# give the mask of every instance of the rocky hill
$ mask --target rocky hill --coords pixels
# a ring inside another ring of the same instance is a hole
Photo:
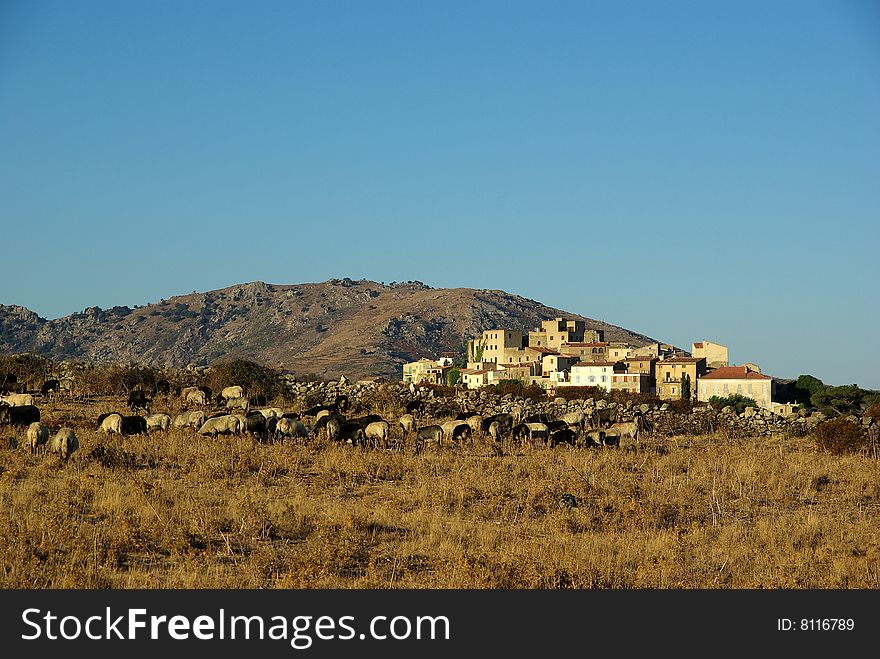
[[[101,363],[134,362],[180,367],[242,357],[297,374],[313,373],[326,378],[377,376],[401,378],[402,363],[423,357],[434,357],[443,351],[463,352],[466,340],[493,326],[527,330],[537,326],[541,320],[561,316],[585,320],[588,327],[604,330],[606,340],[625,340],[638,345],[653,341],[649,337],[606,323],[545,306],[538,302],[498,290],[435,289],[419,282],[385,284],[348,278],[296,285],[277,285],[255,282],[207,292],[179,296],[141,307],[90,308],[62,318],[48,320],[23,307],[0,305],[0,353],[35,352],[54,359],[92,361]]]

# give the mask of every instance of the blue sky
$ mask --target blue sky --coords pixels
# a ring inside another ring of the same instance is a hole
[[[812,373],[826,382],[880,388],[880,264],[880,4],[869,2],[165,2],[6,2],[0,3],[0,226],[4,251],[0,302],[24,305],[51,319],[94,305],[138,304],[246,281],[297,283],[347,276],[388,282],[417,279],[437,287],[499,288],[688,347],[693,340],[710,339],[729,345],[732,362],[753,361],[780,378]]]

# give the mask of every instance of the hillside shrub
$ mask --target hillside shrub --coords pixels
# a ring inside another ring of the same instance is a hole
[[[607,392],[599,387],[587,387],[560,387],[556,389],[555,396],[563,398],[566,400],[585,400],[589,398],[597,399],[606,397]]]
[[[737,414],[742,414],[747,407],[758,407],[757,403],[754,399],[738,394],[732,394],[726,397],[712,396],[709,400],[709,404],[718,411],[727,406],[733,407]]]
[[[679,399],[677,400],[667,401],[668,405],[668,410],[676,414],[690,414],[693,410],[694,405],[692,399]]]
[[[868,441],[858,424],[844,418],[837,418],[817,424],[814,430],[814,436],[817,448],[823,451],[827,451],[835,455],[840,455],[860,453],[868,448]]]
[[[520,380],[513,379],[509,380],[501,380],[498,384],[485,386],[484,390],[502,396],[509,394],[516,398],[520,398],[536,400],[545,400],[547,397],[546,391],[536,384],[527,384]]]
[[[24,353],[13,355],[0,355],[0,385],[4,384],[4,374],[14,375],[16,383],[23,385],[24,389],[32,390],[38,389],[43,382],[51,376],[55,364],[50,360],[34,353]]]
[[[216,364],[211,368],[206,379],[208,385],[215,392],[219,393],[224,387],[239,385],[243,387],[246,396],[262,395],[271,400],[286,393],[286,389],[277,371],[245,359],[239,359]]]

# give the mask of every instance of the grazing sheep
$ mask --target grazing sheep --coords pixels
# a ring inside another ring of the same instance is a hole
[[[550,438],[550,446],[553,447],[561,443],[567,443],[572,446],[576,446],[577,433],[570,428],[564,428],[551,433]]]
[[[369,423],[365,428],[365,435],[367,440],[374,448],[377,447],[387,448],[389,436],[389,424],[383,420]]]
[[[199,405],[207,405],[208,401],[208,397],[205,392],[198,389],[192,389],[186,393],[184,397],[184,403],[193,403]]]
[[[14,407],[6,405],[0,405],[0,425],[12,424],[10,425],[28,426],[33,422],[40,421],[40,409],[32,405]]]
[[[399,424],[402,429],[405,436],[412,432],[415,426],[415,421],[413,415],[409,414],[403,414],[399,420]]]
[[[366,437],[364,428],[360,423],[346,422],[341,425],[337,435],[338,440],[354,445],[366,446]]]
[[[495,443],[503,439],[504,435],[504,426],[497,421],[493,421],[488,428],[488,434]]]
[[[462,420],[451,420],[442,424],[442,428],[444,433],[444,438],[450,441],[461,439],[466,440],[470,438],[471,428],[467,422]]]
[[[147,432],[147,423],[145,417],[137,415],[127,416],[123,415],[121,418],[121,430],[123,435],[146,434]]]
[[[439,447],[445,434],[444,433],[443,427],[439,425],[429,425],[416,430],[416,451],[419,452],[425,442],[436,443]]]
[[[239,419],[231,415],[224,415],[217,417],[209,418],[204,422],[198,431],[199,435],[209,435],[213,437],[219,434],[238,434],[241,430],[241,425]]]
[[[228,399],[226,403],[226,409],[230,410],[239,409],[247,413],[249,409],[250,404],[248,399],[244,397]]]
[[[99,423],[99,430],[109,435],[114,433],[122,435],[122,415],[115,413],[111,413],[103,416]]]
[[[538,422],[534,423],[530,422],[525,424],[529,431],[529,439],[533,441],[537,439],[541,439],[547,441],[549,437],[549,429],[547,424]]]
[[[472,436],[476,436],[480,434],[481,430],[482,422],[482,415],[474,414],[469,416],[465,419],[466,423],[470,426]]]
[[[50,441],[48,447],[51,452],[60,454],[62,461],[66,462],[69,458],[79,447],[79,442],[77,437],[73,428],[69,427],[62,427]]]
[[[244,390],[242,386],[236,386],[229,386],[224,388],[221,392],[221,397],[227,401],[231,399],[240,398],[244,397]]]
[[[320,410],[315,416],[315,422],[316,424],[321,421],[322,418],[327,417],[334,413],[329,410],[324,409],[326,410]]]
[[[332,441],[335,441],[339,439],[339,434],[342,426],[345,422],[344,417],[338,415],[330,417],[325,425],[326,434],[328,439]]]
[[[190,427],[197,429],[201,427],[206,420],[206,415],[204,411],[196,411],[184,412],[175,417],[173,424],[174,428]]]
[[[493,422],[497,422],[502,426],[504,430],[510,430],[514,424],[512,415],[503,413],[489,416],[482,419],[481,424],[481,429],[483,433],[488,432],[489,425]]]
[[[280,419],[284,414],[283,410],[279,408],[265,408],[257,411],[263,415],[267,420],[271,418]]]
[[[637,416],[634,421],[626,422],[619,422],[612,425],[607,429],[606,434],[613,435],[617,435],[619,439],[625,436],[631,437],[634,441],[638,442],[641,424],[640,422],[641,418]]]
[[[288,419],[282,418],[277,421],[275,434],[282,442],[285,437],[298,438],[307,438],[309,433],[304,423],[297,419]]]
[[[605,437],[606,433],[603,429],[595,428],[584,433],[584,439],[586,447],[600,446],[605,444]]]
[[[27,431],[27,442],[29,451],[33,456],[37,451],[37,449],[46,445],[49,438],[49,430],[45,425],[39,422],[34,422],[29,425]]]
[[[582,432],[584,428],[585,416],[582,410],[565,414],[561,418],[568,426],[577,432]]]
[[[171,428],[172,420],[168,414],[160,413],[158,414],[153,414],[146,417],[147,431],[150,432],[156,430],[167,431],[170,426]]]
[[[34,399],[32,394],[13,393],[8,395],[0,397],[0,402],[5,402],[11,407],[34,406]]]

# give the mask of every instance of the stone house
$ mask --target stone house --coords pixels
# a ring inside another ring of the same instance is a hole
[[[612,373],[611,386],[611,391],[622,391],[630,393],[652,393],[651,379],[648,373],[630,372]]]
[[[606,362],[579,362],[571,367],[569,382],[570,386],[591,387],[599,387],[610,392],[611,390],[612,374],[623,372],[624,367],[622,363]]]
[[[723,345],[706,340],[692,343],[692,356],[696,358],[702,357],[706,359],[707,369],[713,369],[728,366],[728,348]]]
[[[707,371],[705,358],[675,356],[658,361],[655,366],[657,395],[662,399],[671,400],[677,400],[681,398],[683,376],[687,375],[690,383],[690,398],[694,400],[697,396],[697,389],[698,379],[705,375]]]
[[[741,366],[729,366],[717,368],[700,379],[697,390],[698,400],[702,402],[708,402],[711,397],[716,396],[723,398],[735,394],[754,399],[761,408],[772,410],[776,388],[773,378],[757,372],[745,364]]]

